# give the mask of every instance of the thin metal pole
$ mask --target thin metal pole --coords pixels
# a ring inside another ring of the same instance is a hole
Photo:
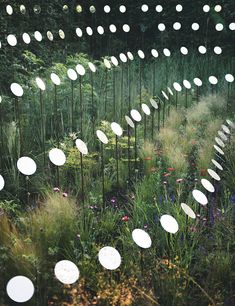
[[[137,168],[137,123],[135,123],[134,133],[135,135],[135,171]]]
[[[56,174],[57,180],[56,184],[57,182],[57,187],[60,187],[60,177],[59,168],[60,167],[56,166]]]
[[[185,94],[185,107],[187,110],[188,106],[188,91],[186,87],[185,91],[186,89]]]
[[[54,85],[54,131],[55,129],[54,133],[57,143],[58,147],[59,146],[59,142],[58,125],[58,113],[57,115],[58,109],[57,92],[57,87],[58,86]]]
[[[118,146],[118,136],[116,135],[115,143],[116,153],[116,172],[117,182],[117,186],[119,186],[119,161]]]
[[[80,126],[81,138],[83,138],[83,106],[82,91],[82,77],[80,74],[79,79],[79,88],[80,104]]]
[[[103,144],[101,141],[101,164],[102,180],[102,195],[103,205],[103,209],[105,209],[105,183],[104,168],[104,151]]]
[[[230,92],[230,83],[228,83],[227,90],[227,113],[229,109]]]
[[[158,133],[160,130],[160,119],[161,109],[161,105],[159,102],[158,115]]]
[[[142,100],[142,71],[141,58],[139,61],[139,96],[140,102],[139,100],[140,106],[141,108]]]
[[[163,128],[165,124],[165,108],[166,100],[164,97],[163,106]]]
[[[107,92],[108,84],[107,86],[108,78],[108,73],[107,75],[108,72],[106,67],[105,70],[105,120],[107,120]]]
[[[44,106],[42,94],[43,94],[41,89],[40,92],[40,104],[41,120],[41,129],[42,145],[43,153],[44,169],[46,165],[46,161],[45,144],[45,129],[44,124],[45,126],[44,119]]]
[[[81,197],[83,208],[84,210],[84,178],[83,163],[83,156],[81,152],[80,154],[80,162],[81,178]]]
[[[95,135],[95,113],[94,98],[94,84],[93,73],[91,70],[91,95],[92,111],[92,127],[93,135]]]
[[[154,121],[155,113],[155,109],[153,108],[152,114],[151,129],[151,137],[153,141],[154,129]]]
[[[4,145],[3,138],[4,140],[3,135],[3,121],[2,108],[2,104],[0,101],[0,121],[1,129],[0,133],[1,137],[1,146],[2,152],[4,152],[3,147],[4,149]],[[1,163],[1,171],[3,168],[3,154],[0,154],[1,156],[0,155]]]
[[[21,125],[20,112],[19,99],[17,98],[15,98],[15,103],[16,119],[19,131],[19,135],[20,149],[20,155],[22,155],[23,151],[23,146],[22,131]]]
[[[145,113],[144,115],[144,140],[146,140],[147,132],[147,117]]]
[[[176,110],[178,106],[178,92],[176,92],[176,101],[175,99],[176,103]]]
[[[124,101],[123,97],[124,81],[124,68],[122,63],[121,68],[121,119],[123,115],[123,99]]]
[[[73,132],[74,128],[74,84],[72,80],[71,81],[71,132]]]
[[[155,94],[155,87],[156,81],[155,83],[156,75],[156,64],[154,60],[153,69],[153,98]]]
[[[131,146],[130,139],[130,127],[128,124],[127,128],[128,138],[128,183],[130,184],[131,176],[131,172],[130,157],[130,144]]]
[[[116,81],[116,76],[115,69],[113,69],[113,111],[114,113],[113,118],[115,118],[115,122],[117,117],[116,114],[116,93],[115,88],[116,90],[116,84],[115,79]]]
[[[129,114],[131,110],[131,70],[130,63],[128,63],[128,110]]]

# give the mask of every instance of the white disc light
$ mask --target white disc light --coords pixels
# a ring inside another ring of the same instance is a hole
[[[91,27],[86,27],[86,32],[88,36],[92,36],[93,35],[93,31]]]
[[[218,145],[223,148],[225,147],[225,145],[223,141],[218,137],[215,137],[215,140]]]
[[[192,191],[192,194],[194,198],[199,204],[203,205],[203,206],[208,204],[208,200],[205,194],[203,193],[199,190],[196,189]]]
[[[132,110],[131,111],[131,117],[132,117],[134,121],[139,122],[142,120],[141,114],[136,110],[134,109]]]
[[[88,150],[87,145],[80,139],[78,139],[75,141],[76,145],[77,148],[81,154],[86,155],[88,154]]]
[[[126,7],[123,5],[122,4],[119,8],[119,10],[121,13],[125,13],[126,11]]]
[[[17,167],[19,171],[23,174],[27,176],[33,175],[36,172],[37,168],[35,161],[29,157],[22,157],[18,159],[17,163]]]
[[[226,74],[225,76],[225,80],[230,83],[234,82],[234,76],[231,74]]]
[[[203,7],[203,11],[207,13],[210,11],[210,6],[208,5],[204,5]]]
[[[31,40],[31,39],[28,33],[23,33],[22,38],[24,42],[24,43],[29,44],[30,44]]]
[[[216,145],[214,145],[215,150],[219,153],[219,154],[224,155],[224,153],[222,149],[218,146]]]
[[[60,79],[58,75],[54,73],[51,73],[51,77],[50,75],[51,80],[55,86],[56,84],[58,87],[61,83]]]
[[[24,93],[22,86],[17,83],[12,83],[10,87],[12,93],[17,97],[22,97]]]
[[[157,50],[156,49],[152,49],[151,52],[152,56],[156,58],[160,55],[159,54]]]
[[[143,51],[142,50],[138,50],[138,56],[142,59],[146,58],[145,57],[145,55]]]
[[[165,48],[163,49],[163,53],[166,57],[170,57],[171,55],[171,53],[169,49]]]
[[[204,54],[206,54],[207,50],[205,46],[199,46],[198,49],[199,53]]]
[[[103,131],[99,130],[97,130],[96,133],[97,136],[100,141],[104,144],[108,144],[108,139],[106,135]]]
[[[134,128],[134,123],[130,117],[129,116],[125,116],[125,119],[128,125],[132,128]]]
[[[76,69],[77,73],[81,76],[84,76],[86,71],[85,72],[85,67],[84,69],[83,65],[79,64],[76,65]]]
[[[42,35],[39,31],[35,31],[34,34],[35,40],[37,40],[39,42],[43,41],[42,40]]]
[[[207,169],[208,174],[214,179],[218,181],[220,181],[221,180],[219,175],[213,170],[211,169]]]
[[[181,29],[181,23],[177,22],[176,21],[173,25],[173,29],[177,31]]]
[[[77,29],[76,27],[76,34],[78,37],[82,37],[83,35],[83,34],[82,30],[78,27]]]
[[[201,183],[204,188],[209,192],[213,193],[215,192],[215,188],[214,187],[211,183],[211,182],[206,179],[201,179]]]
[[[201,79],[197,78],[193,78],[195,79],[193,80],[195,85],[199,87],[203,86],[202,85],[202,83]]]
[[[154,109],[158,109],[158,105],[157,100],[156,102],[153,98],[149,98],[151,99],[149,100],[151,104]]]
[[[103,26],[98,26],[97,28],[97,32],[101,35],[105,34],[104,33],[104,29]]]
[[[209,78],[209,82],[213,85],[216,85],[218,83],[218,79],[214,76],[210,76]]]
[[[214,53],[218,55],[222,54],[222,48],[218,46],[217,46],[215,47],[214,48]]]
[[[93,63],[89,62],[88,65],[90,70],[94,73],[96,72],[96,67]]]
[[[161,5],[157,5],[156,8],[155,8],[158,13],[162,12],[163,11],[163,7]]]
[[[193,219],[197,218],[196,217],[196,214],[194,212],[187,204],[183,203],[181,203],[181,207],[187,216],[188,216]]]
[[[179,231],[179,227],[178,223],[175,218],[170,215],[162,215],[160,219],[161,226],[162,226],[164,230],[168,232],[173,234],[177,233],[178,229]]]
[[[117,30],[116,26],[113,24],[112,23],[109,27],[110,32],[115,33]]]
[[[165,31],[166,27],[164,23],[160,23],[159,25],[158,23],[158,30],[162,32],[163,31]]]
[[[107,247],[104,247],[99,251],[98,258],[101,265],[105,268],[109,270],[116,270],[121,264],[121,257],[119,253],[115,248],[109,246],[105,246]]]
[[[17,40],[15,35],[11,34],[10,33],[7,37],[7,41],[10,46],[16,46],[17,44]]]
[[[178,12],[182,12],[183,8],[184,7],[180,4],[177,4],[176,7],[176,11]]]
[[[0,175],[0,191],[4,188],[5,184],[5,181],[2,175]]]
[[[215,160],[213,159],[211,160],[215,167],[218,169],[222,171],[223,169],[223,167]]]
[[[182,88],[180,84],[176,82],[174,82],[173,85],[174,89],[179,92],[183,91],[182,90]]]
[[[142,111],[143,111],[145,115],[149,116],[151,113],[150,109],[147,104],[142,103],[144,104],[141,105]]]
[[[235,30],[235,22],[233,22],[229,24],[229,29],[233,31]]]
[[[123,130],[119,124],[115,122],[112,122],[111,124],[111,128],[113,132],[116,136],[121,137],[123,133]]]
[[[62,150],[57,148],[53,148],[53,149],[49,151],[49,158],[52,163],[57,166],[61,166],[65,164],[66,160],[66,157],[63,151]]]
[[[188,49],[186,47],[182,46],[180,49],[180,51],[183,55],[187,55],[188,53]]]
[[[151,247],[152,243],[151,239],[148,233],[141,229],[134,229],[132,233],[132,237],[135,243],[140,247],[146,249]]]
[[[130,26],[128,24],[124,24],[122,28],[123,28],[123,31],[127,33],[130,32]]]
[[[69,285],[73,284],[78,280],[80,273],[77,267],[73,262],[66,260],[61,260],[63,261],[59,261],[55,266],[54,271],[56,277],[60,282],[64,284]]]
[[[149,9],[148,5],[147,4],[143,4],[141,7],[141,9],[143,12],[147,12]]]
[[[9,280],[9,282],[7,284],[6,289],[7,293],[11,300],[18,303],[24,303],[30,300],[34,294],[35,288],[34,290],[34,286],[31,280],[28,278],[24,276],[16,276]]]
[[[36,79],[36,83],[38,87],[40,90],[45,91],[46,87],[45,83],[44,82],[41,78],[37,77]]]
[[[69,68],[67,71],[67,74],[70,80],[74,81],[77,80],[77,76],[78,78],[76,71],[73,69]]]
[[[187,80],[183,80],[183,84],[186,89],[191,89],[191,83]]]
[[[193,23],[191,27],[192,27],[192,30],[197,31],[199,30],[200,26],[198,23]]]
[[[111,9],[109,5],[105,5],[104,8],[104,12],[106,13],[110,13]]]
[[[224,27],[222,23],[218,23],[218,25],[217,23],[215,27],[216,31],[221,31],[225,28]]]

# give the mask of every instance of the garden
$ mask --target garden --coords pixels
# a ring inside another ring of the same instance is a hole
[[[29,306],[110,305],[206,306],[235,305],[235,242],[234,238],[235,198],[235,129],[234,44],[232,40],[235,28],[233,1],[210,2],[166,1],[141,3],[137,1],[122,3],[98,1],[22,1],[13,1],[0,3],[0,61],[2,70],[0,81],[0,305],[7,306],[20,304]]]

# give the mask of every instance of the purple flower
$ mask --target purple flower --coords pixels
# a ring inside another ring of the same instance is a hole
[[[232,204],[235,204],[235,194],[233,195],[232,195],[230,199]]]
[[[60,192],[60,189],[58,187],[54,187],[53,190],[55,192]]]
[[[111,203],[114,204],[116,204],[117,200],[115,197],[112,197],[111,199]]]
[[[154,219],[155,223],[158,223],[159,221],[159,220],[158,216],[155,216]]]

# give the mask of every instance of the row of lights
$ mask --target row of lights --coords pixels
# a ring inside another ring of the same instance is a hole
[[[34,5],[33,7],[33,11],[36,15],[41,13],[41,9],[40,5]],[[8,15],[12,15],[14,11],[13,7],[11,5],[7,5],[6,7],[6,11]],[[145,13],[149,11],[149,7],[147,4],[143,4],[142,6],[141,4],[141,11]],[[183,11],[183,7],[181,4],[177,4],[175,8],[176,12],[181,12]],[[161,5],[156,5],[155,9],[157,13],[161,13],[163,10],[163,6]],[[19,9],[22,14],[26,14],[26,9],[25,5],[21,4],[19,8]],[[119,8],[120,13],[124,13],[128,10],[127,9],[125,5],[120,5]],[[111,8],[109,5],[105,5],[103,9],[106,14],[107,12],[107,14],[111,12]],[[204,5],[202,9],[203,9],[204,12],[208,13],[211,9],[212,8],[208,5]],[[213,8],[215,12],[220,12],[222,11],[222,7],[221,5],[217,5]],[[76,8],[76,12],[78,13],[82,13],[83,9],[82,5],[77,5]],[[90,14],[91,12],[92,14],[96,12],[96,8],[93,5],[89,7]],[[62,8],[64,12],[68,12],[70,10],[69,9],[68,5],[63,5],[63,8]]]
[[[15,35],[13,34],[9,34],[6,39],[7,39],[8,44],[11,46],[16,46],[17,44],[17,39]],[[31,40],[31,36],[27,33],[23,33],[22,38],[25,44],[30,44]],[[43,38],[41,32],[35,30],[34,34],[34,38],[39,42],[41,42]],[[98,26],[96,30],[98,34],[102,35],[106,32],[103,26]],[[130,26],[127,24],[122,25],[122,30],[126,33],[130,32],[131,30]],[[109,31],[112,33],[116,33],[117,29],[117,28],[114,24],[110,24],[112,25],[109,25]],[[54,40],[54,36],[52,32],[51,31],[47,31],[46,35],[47,35],[48,40],[52,41]],[[80,27],[76,28],[76,35],[81,38],[83,35],[83,31]],[[94,32],[92,28],[90,27],[86,27],[86,33],[88,36],[92,36]],[[175,22],[172,27],[176,30],[180,30],[181,26],[180,22]],[[214,27],[218,31],[222,31],[224,28],[223,24],[219,23]],[[61,39],[65,39],[65,34],[64,32],[61,28],[58,32],[59,36]],[[159,31],[165,31],[166,27],[162,22],[158,26]],[[200,28],[199,24],[195,23],[192,24],[192,28],[195,32],[196,31]],[[222,52],[221,48],[216,46],[214,50],[216,54],[221,54]],[[203,54],[207,52],[206,51],[205,47],[201,46],[199,48],[199,52]],[[235,29],[235,23],[231,23],[229,26],[230,30],[234,31]],[[1,47],[1,41],[0,43],[0,49]]]
[[[177,31],[181,29],[182,26],[180,22],[174,22],[172,28]],[[224,29],[224,25],[221,23],[217,23],[215,26],[215,30],[218,31],[222,31]],[[162,32],[166,30],[166,25],[163,23],[159,23],[158,26],[158,30]],[[201,26],[197,23],[192,23],[191,27],[193,31],[198,31],[200,27]],[[233,22],[229,24],[229,29],[233,31],[234,29],[235,31],[235,22]]]
[[[76,66],[76,70],[69,68],[67,71],[67,75],[70,80],[77,81],[78,75],[83,76],[85,75],[86,71],[83,65],[79,64]],[[12,93],[17,97],[22,97],[24,93],[22,86],[16,83],[12,83],[10,88]],[[106,57],[103,61],[104,65],[107,69],[111,69],[112,65],[116,68],[119,64],[118,60],[115,56],[111,56],[109,61]],[[131,52],[127,52],[127,57],[123,52],[119,56],[121,62],[125,63],[129,60],[134,60],[134,56]],[[52,73],[50,77],[53,84],[57,86],[61,85],[61,79],[56,73]],[[39,89],[43,91],[46,90],[46,86],[44,82],[41,78],[37,77],[36,79],[36,83]],[[234,76],[231,74],[225,74],[225,80],[229,83],[234,82]],[[215,85],[218,83],[218,79],[214,76],[210,76],[208,80],[209,80],[210,84]],[[93,63],[89,62],[88,66],[91,72],[95,73],[97,69]],[[199,78],[195,78],[193,81],[195,85],[199,87],[202,86],[202,82]],[[185,80],[182,82],[186,89],[191,89],[191,85],[189,81]],[[176,91],[181,91],[182,89],[181,85],[175,82],[173,86]],[[159,55],[158,51],[152,48],[151,53],[154,58],[157,58]],[[142,50],[138,50],[138,55],[140,59],[145,59],[145,54]],[[170,56],[171,54],[170,49],[164,49],[164,56]]]
[[[6,39],[7,39],[8,44],[11,46],[16,46],[17,44],[17,39],[15,35],[13,34],[9,34]],[[22,36],[23,42],[27,44],[30,44],[31,40],[31,36],[27,33],[23,33]],[[43,39],[41,32],[37,31],[34,32],[34,37],[36,41],[41,42]],[[48,39],[48,40],[52,41],[54,40],[54,36],[52,32],[51,31],[47,31],[46,35]],[[117,27],[113,24],[109,25],[109,29],[111,33],[115,33],[117,31]],[[88,36],[92,36],[94,32],[92,28],[90,27],[86,27],[86,33]],[[98,26],[97,29],[98,34],[102,35],[106,32],[105,31],[103,26]],[[127,33],[131,30],[129,25],[127,24],[122,25],[122,30]],[[76,28],[76,34],[79,38],[83,36],[83,32],[81,28]],[[58,34],[61,39],[65,39],[65,33],[61,28],[58,32]],[[1,48],[1,43],[0,46]]]

